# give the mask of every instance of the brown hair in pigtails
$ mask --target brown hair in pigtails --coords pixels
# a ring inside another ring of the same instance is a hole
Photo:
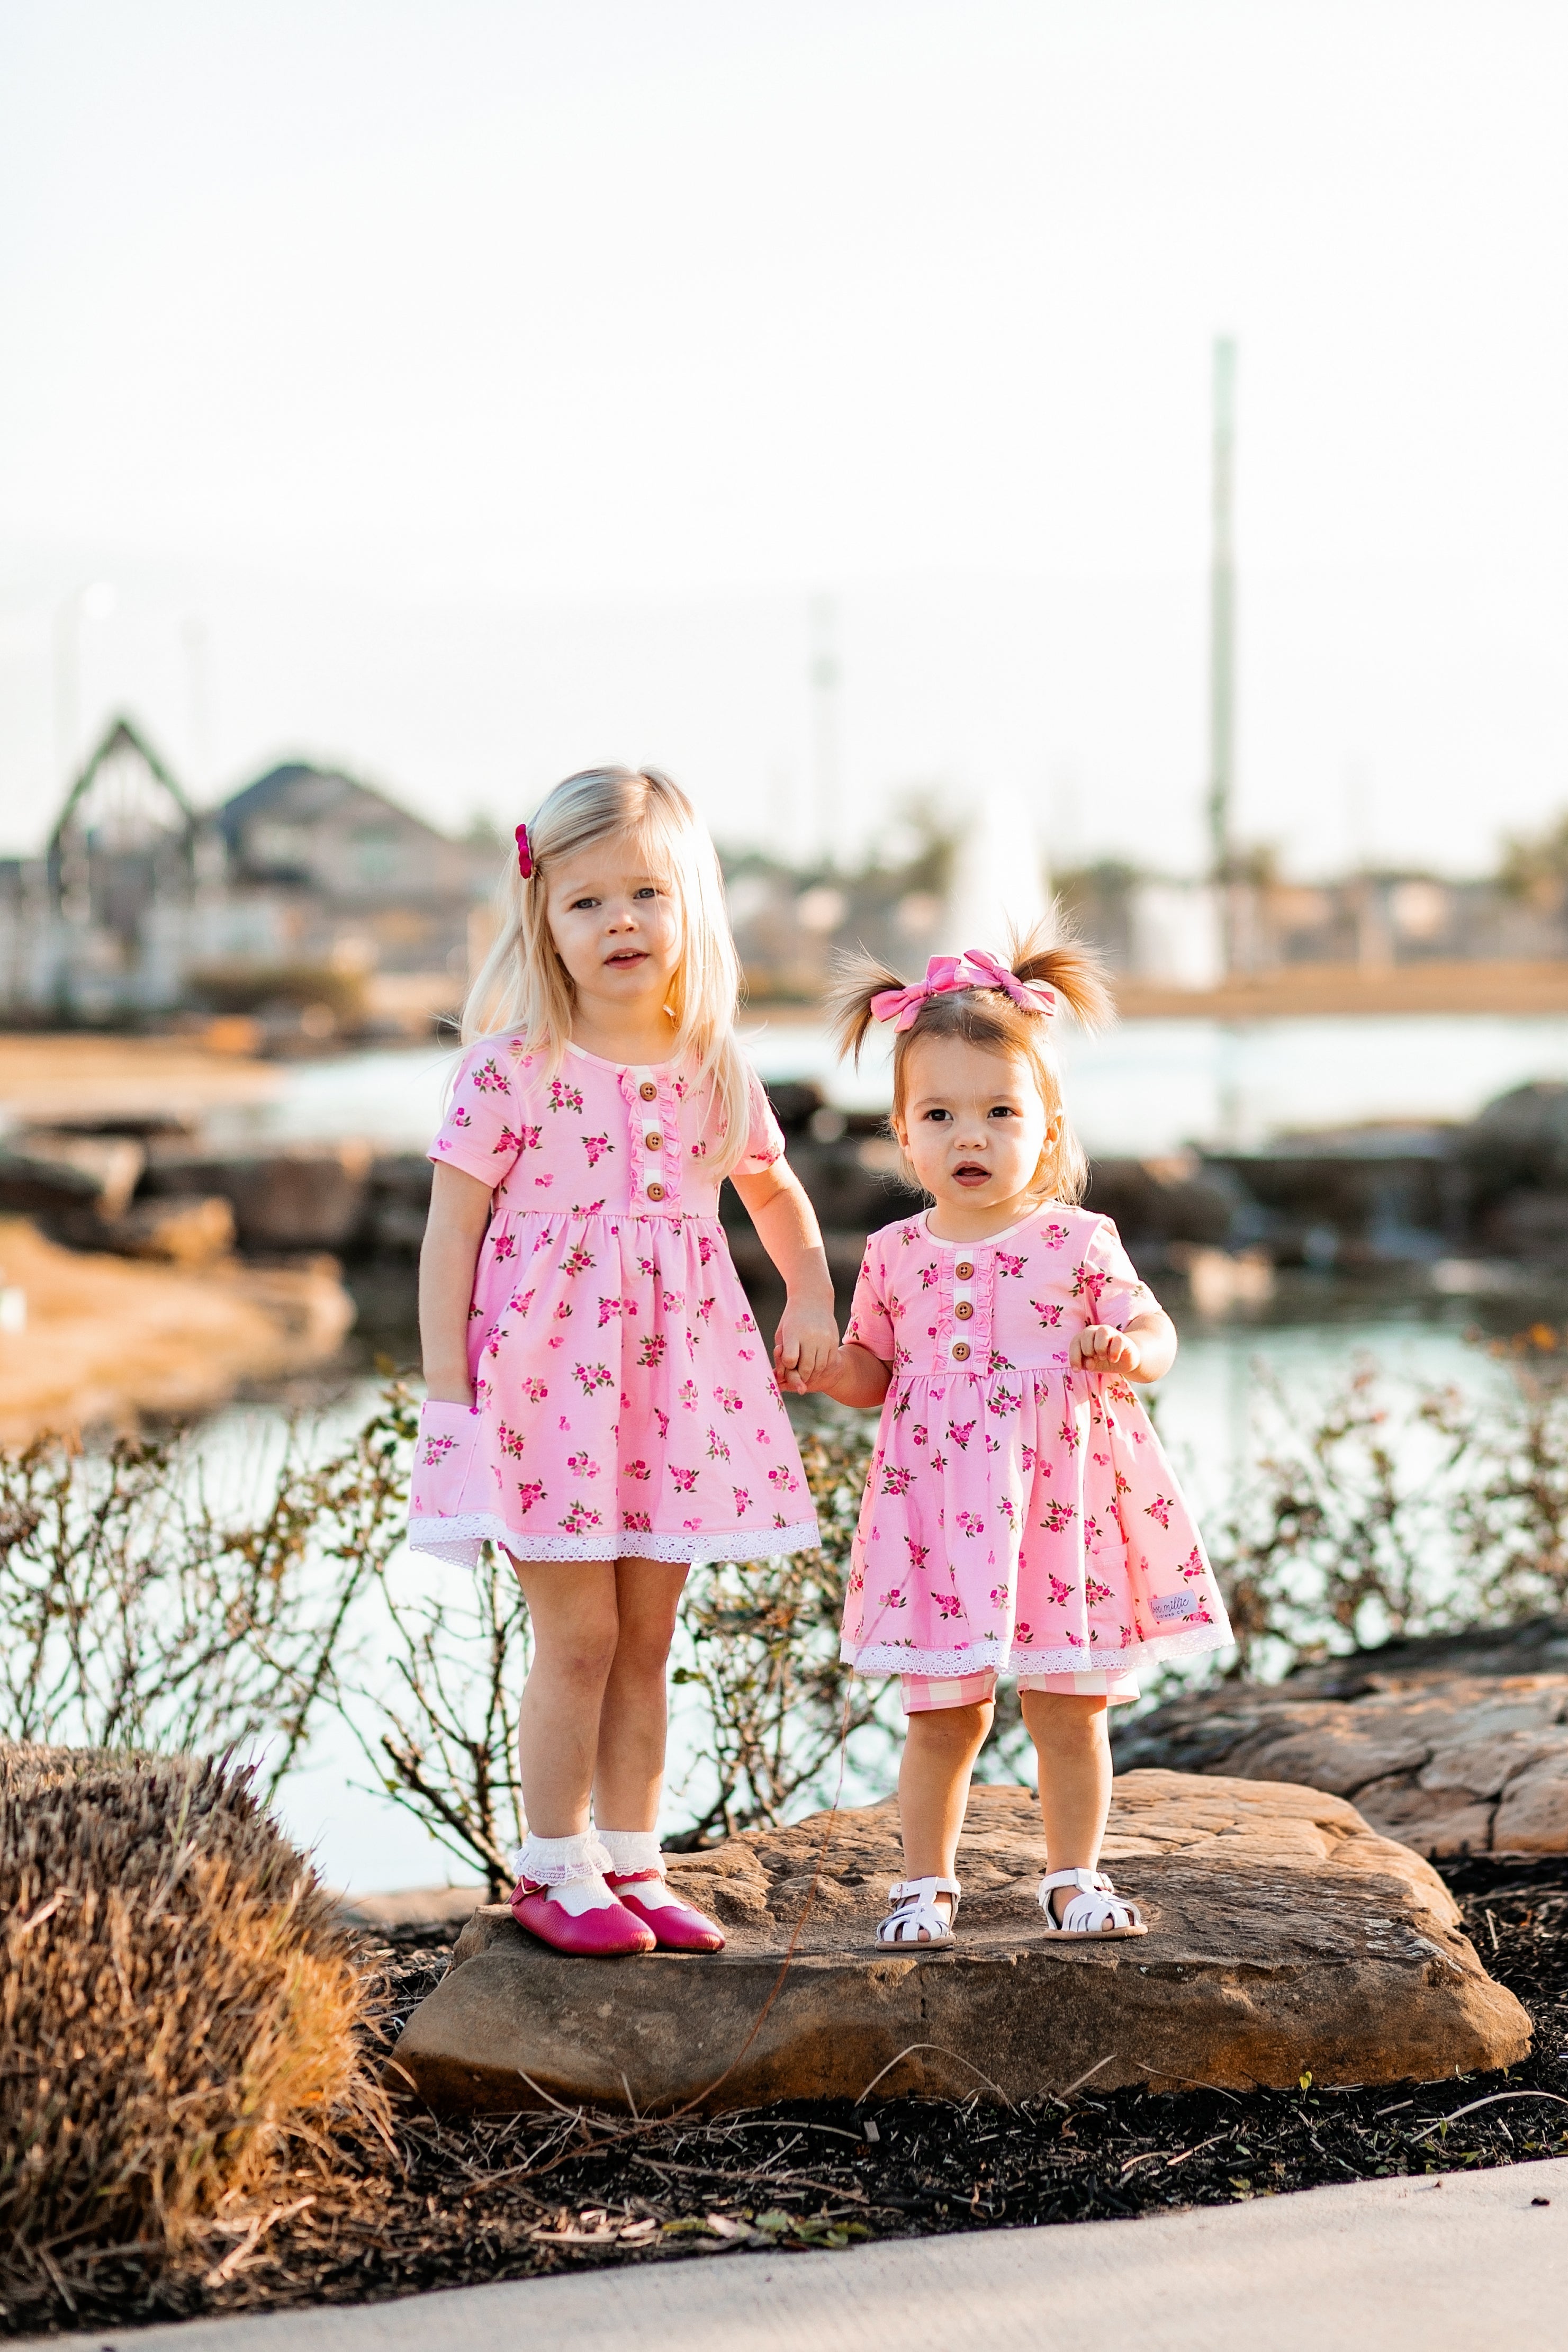
[[[1029,1064],[1055,1130],[1035,1172],[1032,1188],[1040,1197],[1078,1202],[1088,1185],[1088,1159],[1065,1118],[1059,1073],[1051,1040],[1052,1022],[1015,1003],[999,987],[947,989],[922,1001],[910,1025],[893,1035],[892,1116],[901,1119],[907,1093],[909,1055],[923,1038],[958,1037],[981,1050],[1016,1057]],[[1058,917],[1011,940],[1007,963],[1016,980],[1046,984],[1082,1027],[1093,1032],[1115,1016],[1100,959],[1068,931]],[[871,1001],[884,991],[903,989],[907,982],[865,954],[843,960],[828,1001],[832,1029],[841,1055],[850,1055],[857,1063],[876,1018]]]

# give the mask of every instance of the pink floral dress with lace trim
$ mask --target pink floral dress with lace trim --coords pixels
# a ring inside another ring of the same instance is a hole
[[[487,1539],[523,1559],[748,1559],[814,1548],[818,1530],[793,1433],[720,1225],[718,1185],[703,1165],[719,1141],[708,1095],[673,1065],[621,1068],[573,1046],[553,1079],[519,1037],[487,1039],[467,1054],[430,1155],[493,1188],[492,1218],[479,1254],[468,1324],[474,1407],[428,1402],[422,1408],[410,1502],[410,1547],[463,1566],[475,1564]],[[755,1076],[747,1153],[737,1172],[762,1171],[782,1156],[784,1142]]]
[[[842,1654],[863,1674],[960,1678],[990,1670],[1025,1677],[1104,1671],[1224,1647],[1232,1634],[1196,1527],[1142,1404],[1124,1378],[1068,1368],[1071,1337],[1093,1321],[1121,1328],[1158,1303],[1138,1277],[1109,1219],[1053,1202],[987,1243],[956,1244],[933,1238],[923,1216],[880,1230],[869,1239],[846,1335],[893,1367],[851,1558]]]

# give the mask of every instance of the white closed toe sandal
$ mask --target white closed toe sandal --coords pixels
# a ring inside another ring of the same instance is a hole
[[[1050,1872],[1039,1882],[1038,1899],[1049,1935],[1078,1939],[1114,1939],[1145,1936],[1148,1931],[1138,1905],[1118,1896],[1110,1878],[1101,1872],[1080,1869]],[[1066,1902],[1060,1922],[1055,1917],[1050,1900],[1052,1890],[1067,1886],[1079,1890]]]
[[[889,1901],[896,1906],[877,1928],[877,1939],[881,1945],[931,1945],[952,1941],[952,1920],[935,1906],[938,1895],[951,1895],[955,1916],[961,1894],[960,1883],[950,1877],[931,1876],[895,1884],[889,1890]]]

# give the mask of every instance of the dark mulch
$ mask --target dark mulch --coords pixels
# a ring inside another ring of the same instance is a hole
[[[968,2102],[896,2101],[875,2107],[784,2105],[740,2116],[628,2127],[626,2119],[590,2114],[449,2125],[411,2110],[399,2120],[401,2171],[378,2154],[346,2147],[331,2196],[300,2175],[312,2204],[277,2223],[219,2284],[212,2282],[218,2260],[151,2279],[132,2262],[111,2259],[78,2289],[74,2313],[59,2303],[8,2315],[12,2327],[106,2326],[198,2312],[371,2299],[487,2280],[758,2246],[837,2247],[872,2238],[1100,2218],[1234,2201],[1328,2183],[1487,2167],[1568,2153],[1568,1864],[1561,1858],[1528,1864],[1468,1859],[1446,1872],[1482,1958],[1532,2013],[1535,2054],[1508,2074],[1364,2090],[1158,2095],[1134,2091],[1032,2101],[1011,2112]],[[374,1950],[393,2021],[403,2018],[441,1976],[447,1954],[437,1937],[405,1931]]]

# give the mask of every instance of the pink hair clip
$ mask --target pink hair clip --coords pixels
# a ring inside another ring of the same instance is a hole
[[[515,829],[519,872],[524,879],[530,878],[534,869],[532,855],[529,841],[526,824],[520,823]]]
[[[931,957],[924,981],[906,988],[879,992],[871,1000],[871,1013],[880,1022],[893,1022],[900,1032],[912,1026],[923,1003],[933,996],[970,989],[995,989],[1005,993],[1020,1010],[1049,1017],[1055,1013],[1056,992],[1044,982],[1021,981],[986,950],[973,949],[959,956]]]

